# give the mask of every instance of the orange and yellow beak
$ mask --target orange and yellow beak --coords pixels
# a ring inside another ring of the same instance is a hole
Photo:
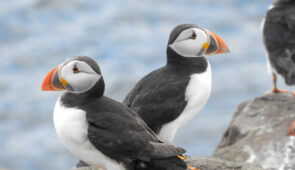
[[[208,55],[212,55],[225,53],[229,53],[230,51],[228,47],[221,37],[214,33],[207,30],[208,35],[210,39],[210,41],[209,45],[208,45],[203,48],[207,48],[205,54]]]
[[[65,86],[67,83],[65,79],[60,80],[59,76],[59,72],[60,66],[53,69],[53,70],[48,73],[43,82],[41,87],[41,91],[61,91],[66,89]]]

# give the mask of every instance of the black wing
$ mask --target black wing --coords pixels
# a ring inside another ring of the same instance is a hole
[[[147,124],[154,132],[158,133],[161,129],[162,125],[175,119],[180,115],[184,108],[187,102],[185,100],[185,93],[186,87],[189,81],[189,75],[184,73],[180,70],[173,70],[166,66],[149,74],[140,80],[132,90],[127,96],[123,102],[127,106],[136,112]]]
[[[285,78],[285,82],[290,85],[295,83],[295,5],[294,3],[289,6],[281,7],[283,6],[275,7],[267,12],[265,20],[263,31],[263,35],[265,47],[268,52],[268,56],[271,64],[274,69]]]
[[[88,131],[88,137],[92,144],[99,150],[113,159],[118,161],[129,162],[133,160],[142,160],[147,161],[151,159],[170,157],[184,153],[185,151],[184,149],[175,147],[171,145],[161,144],[151,132],[147,128],[144,122],[138,116],[134,116],[131,110],[122,104],[108,98],[103,97],[89,107],[89,104],[87,107],[87,119],[89,124]]]

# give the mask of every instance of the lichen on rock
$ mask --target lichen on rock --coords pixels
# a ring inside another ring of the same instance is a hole
[[[295,138],[287,135],[292,121],[295,120],[295,97],[287,94],[268,94],[261,97],[249,100],[239,105],[228,128],[224,134],[222,139],[213,155],[215,157],[235,162],[246,163],[254,163],[259,165],[264,168],[271,169],[280,169],[284,170],[295,169]]]

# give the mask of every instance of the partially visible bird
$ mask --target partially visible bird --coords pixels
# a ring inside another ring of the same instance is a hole
[[[288,135],[289,136],[295,136],[295,119],[291,124],[289,128]]]
[[[157,135],[160,140],[167,143],[172,143],[177,131],[191,120],[204,106],[206,104],[211,92],[211,70],[209,62],[203,55],[212,55],[230,52],[225,42],[220,37],[213,33],[196,25],[190,24],[182,24],[174,28],[170,35],[167,47],[167,64],[143,77],[128,94],[124,100],[123,103],[140,115],[140,116]]]
[[[57,91],[66,90],[59,98],[56,103],[54,111],[54,124],[59,138],[69,151],[85,162],[93,166],[108,170],[123,170],[127,169],[144,170],[186,170],[187,166],[185,162],[176,156],[185,152],[184,148],[174,147],[173,145],[165,144],[158,140],[154,134],[137,114],[129,108],[122,104],[107,97],[103,96],[105,85],[100,69],[96,62],[90,58],[85,56],[78,57],[71,57],[62,64],[51,71],[44,80],[42,87],[42,91]]]
[[[284,79],[287,85],[295,85],[295,0],[276,0],[269,8],[264,19],[262,23],[263,35],[263,40],[267,54],[267,63],[269,72],[272,74],[273,80],[273,88],[270,92],[281,93],[289,93],[285,90],[281,90],[277,88],[277,75],[281,75]],[[292,93],[295,95],[295,92]]]

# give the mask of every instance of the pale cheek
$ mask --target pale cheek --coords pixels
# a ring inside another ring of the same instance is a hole
[[[98,75],[91,75],[83,73],[78,73],[80,74],[75,74],[71,76],[70,76],[66,79],[74,90],[76,92],[84,92],[88,90],[93,87],[95,83],[99,80],[100,76]]]
[[[201,49],[201,43],[195,40],[189,40],[185,41],[177,42],[173,44],[172,43],[172,48],[177,52],[183,56],[189,56],[187,57],[196,56],[198,54]]]

